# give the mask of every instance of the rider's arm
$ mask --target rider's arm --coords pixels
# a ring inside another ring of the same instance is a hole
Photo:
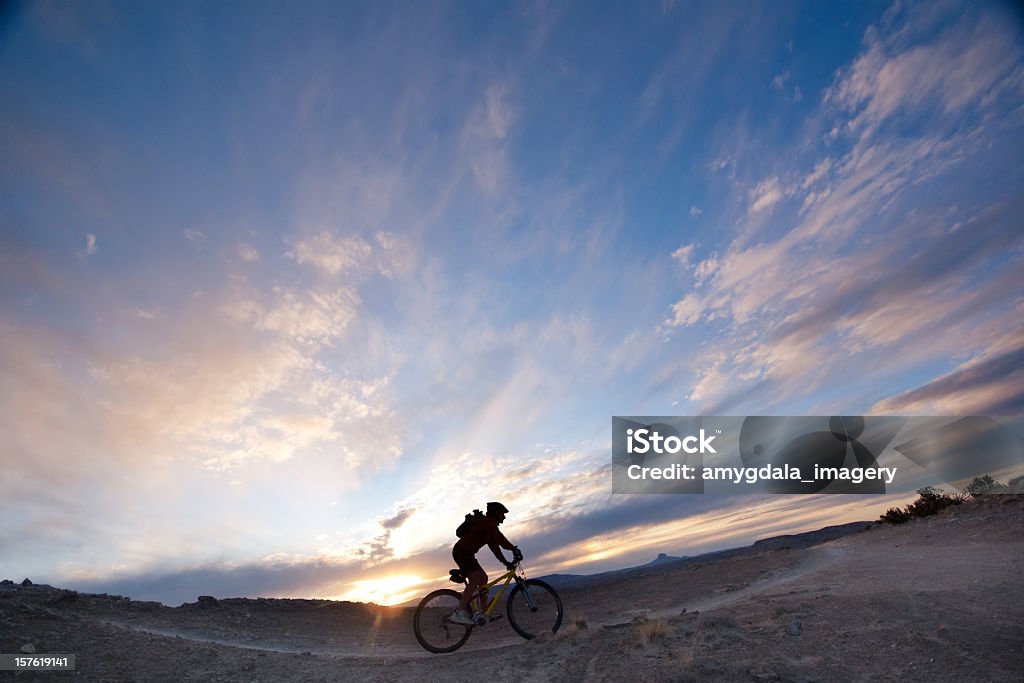
[[[515,546],[511,544],[497,528],[494,528],[488,536],[488,546],[494,554],[498,561],[504,565],[508,563],[504,556],[501,552],[500,547],[510,550],[514,550]]]

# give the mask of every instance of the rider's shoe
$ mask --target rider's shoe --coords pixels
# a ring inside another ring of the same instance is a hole
[[[463,610],[457,609],[448,617],[449,622],[462,625],[473,626],[474,622],[471,616]]]

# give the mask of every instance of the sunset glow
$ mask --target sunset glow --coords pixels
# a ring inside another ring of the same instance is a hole
[[[377,579],[355,581],[351,583],[353,589],[333,599],[373,603],[386,606],[399,604],[428,591],[427,586],[433,583],[439,583],[438,579],[426,580],[418,576],[410,575],[408,576],[389,576]]]

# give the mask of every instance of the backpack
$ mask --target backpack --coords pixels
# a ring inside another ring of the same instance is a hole
[[[457,528],[455,533],[458,538],[462,538],[467,535],[474,532],[478,526],[478,522],[482,520],[485,516],[480,510],[476,509],[470,514],[465,514],[465,519]]]

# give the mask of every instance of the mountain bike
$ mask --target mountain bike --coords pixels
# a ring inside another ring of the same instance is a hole
[[[459,605],[461,592],[451,589],[440,589],[427,594],[417,607],[413,619],[414,633],[419,643],[427,650],[434,653],[451,653],[467,642],[474,628],[482,628],[501,618],[496,609],[509,584],[514,582],[506,601],[506,614],[510,625],[523,638],[530,639],[546,633],[555,633],[560,626],[563,616],[563,607],[560,597],[550,585],[540,579],[526,579],[521,565],[522,555],[516,552],[514,562],[507,564],[508,570],[496,579],[480,587],[470,603],[471,608],[476,607],[472,626],[453,623],[449,618]],[[465,585],[468,581],[457,568],[449,572],[451,581]],[[492,597],[488,596],[490,589],[500,583],[502,588]]]

